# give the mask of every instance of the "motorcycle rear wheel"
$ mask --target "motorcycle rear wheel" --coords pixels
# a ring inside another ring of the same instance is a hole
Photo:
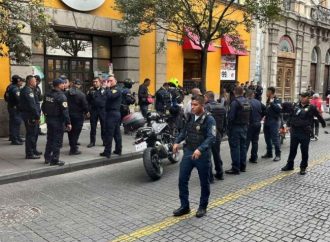
[[[149,147],[144,151],[143,156],[143,161],[145,169],[147,174],[151,179],[155,181],[160,179],[162,177],[163,173],[163,166],[160,159],[156,148]]]

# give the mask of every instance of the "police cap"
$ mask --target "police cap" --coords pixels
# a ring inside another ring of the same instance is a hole
[[[53,80],[53,86],[55,86],[55,87],[61,84],[64,84],[65,82],[66,81],[60,78],[57,79]]]
[[[23,81],[24,83],[24,79],[22,78],[18,75],[13,75],[12,78],[12,83],[17,84],[19,80],[20,81]]]
[[[75,85],[82,85],[82,82],[78,79],[77,78],[74,82]]]
[[[299,96],[304,97],[310,97],[310,93],[308,92],[304,92],[299,94],[301,95]]]

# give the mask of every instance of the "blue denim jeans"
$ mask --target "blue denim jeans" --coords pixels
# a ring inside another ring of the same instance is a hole
[[[199,159],[195,160],[191,158],[194,151],[188,150],[190,149],[185,148],[183,157],[180,165],[179,182],[179,195],[181,203],[181,206],[185,208],[189,208],[189,191],[188,186],[192,170],[195,168],[197,169],[199,175],[201,190],[200,203],[199,208],[207,208],[210,194],[210,183],[209,179],[210,163],[210,150],[206,152],[202,153],[202,155]]]

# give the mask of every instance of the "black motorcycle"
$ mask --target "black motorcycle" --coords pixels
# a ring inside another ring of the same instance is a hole
[[[161,178],[163,174],[164,159],[168,159],[172,164],[177,163],[180,159],[178,154],[173,153],[172,150],[175,139],[177,132],[176,128],[171,127],[168,123],[169,115],[163,115],[156,113],[149,113],[147,119],[147,126],[139,128],[136,134],[135,143],[136,151],[143,151],[143,161],[146,172],[152,180],[157,180]]]

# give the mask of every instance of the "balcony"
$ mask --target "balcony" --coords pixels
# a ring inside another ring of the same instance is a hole
[[[311,8],[311,19],[317,21],[321,22],[322,23],[330,25],[330,9],[326,8],[322,6],[316,6]]]

